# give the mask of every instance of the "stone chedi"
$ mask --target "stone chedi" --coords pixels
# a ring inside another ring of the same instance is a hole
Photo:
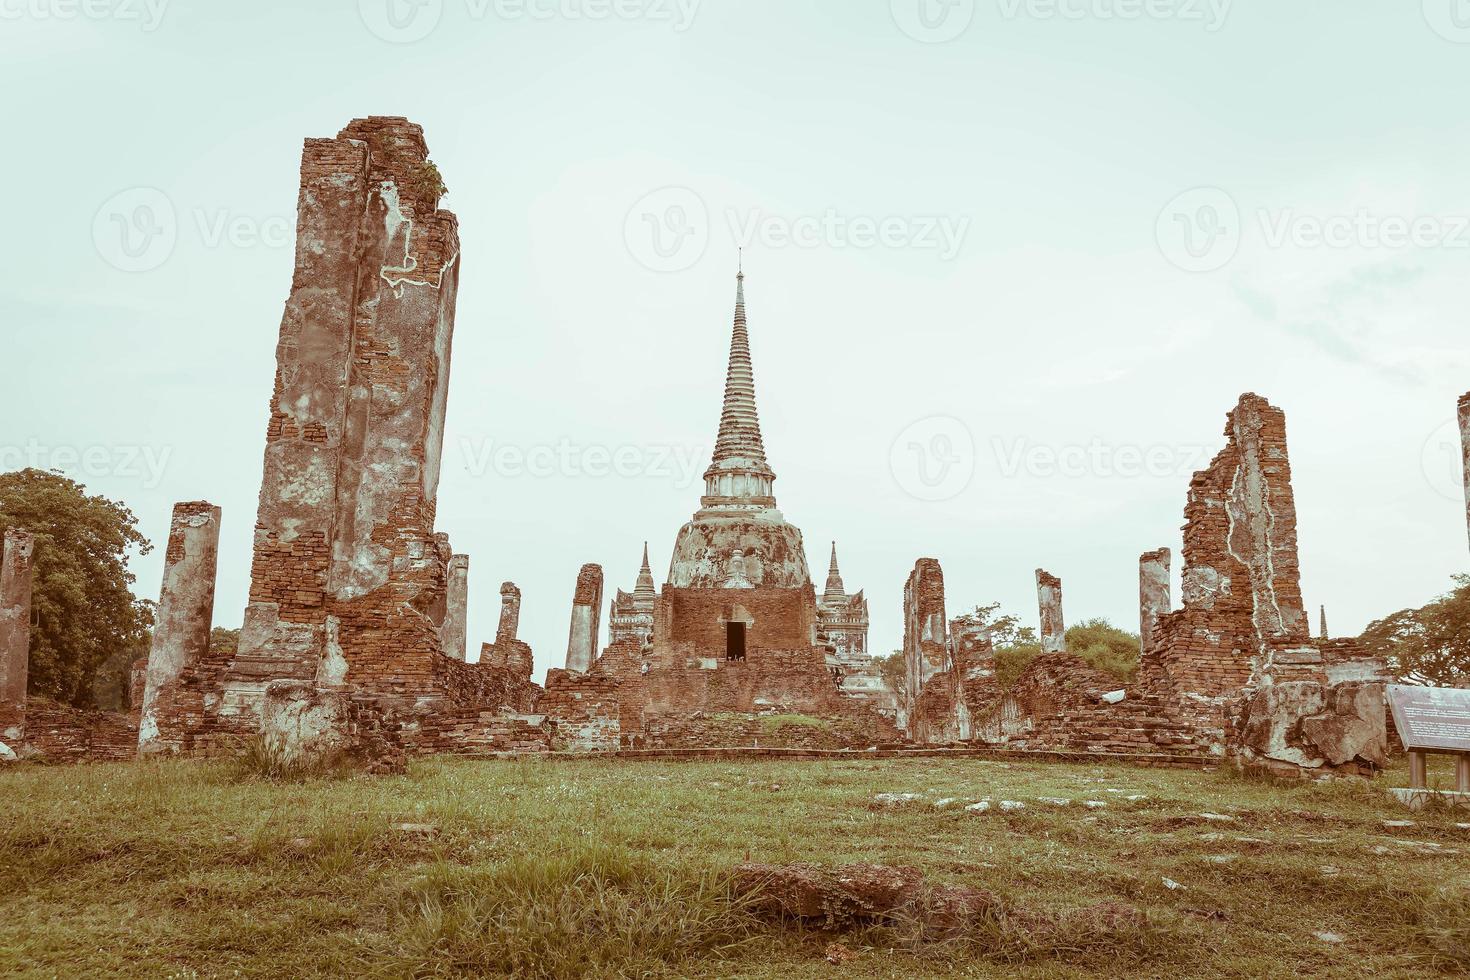
[[[721,417],[711,464],[704,474],[705,490],[700,509],[677,534],[667,584],[676,589],[720,589],[734,576],[742,577],[756,587],[796,591],[812,588],[800,531],[786,522],[777,507],[773,491],[775,475],[766,458],[757,411],[744,296],[744,274],[737,276],[737,297]],[[738,552],[739,566],[733,566]]]
[[[612,642],[586,671],[551,671],[539,710],[569,729],[574,747],[592,748],[623,744],[655,746],[781,743],[782,735],[763,729],[755,715],[803,715],[829,719],[830,725],[800,726],[803,738],[825,740],[827,744],[874,744],[897,737],[894,729],[865,699],[844,693],[837,662],[820,631],[822,616],[807,564],[801,534],[777,509],[773,488],[775,474],[766,456],[757,413],[742,273],[737,277],[736,304],[718,433],[698,510],[677,534],[666,582],[656,595],[646,561],[633,594],[619,593],[611,605]],[[854,599],[843,592],[838,577],[829,609],[853,614]]]
[[[873,662],[868,650],[869,608],[862,590],[852,595],[846,593],[838,563],[835,541],[833,541],[828,573],[824,589],[817,599],[819,631],[824,635],[839,665],[845,670],[864,670]]]
[[[650,640],[653,632],[653,613],[657,592],[649,562],[647,542],[644,542],[642,563],[636,579],[635,588],[631,594],[620,589],[615,594],[610,606],[609,617],[609,644],[632,640],[641,646]]]

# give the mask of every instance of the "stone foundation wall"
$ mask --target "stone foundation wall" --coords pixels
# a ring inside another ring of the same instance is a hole
[[[823,750],[863,749],[893,741],[876,737],[872,729],[856,721],[808,718],[786,720],[779,716],[718,714],[681,718],[652,718],[638,748],[656,749],[750,747]]]
[[[41,697],[32,697],[27,704],[25,754],[34,755],[49,763],[112,761],[123,761],[137,758],[138,729],[134,720],[126,713],[96,711],[76,708]]]
[[[1120,702],[1111,703],[1103,698],[1122,688],[1116,679],[1093,668],[1073,654],[1062,652],[1043,655],[1032,662],[1016,683],[987,714],[976,721],[976,737],[983,742],[1033,750],[1209,756],[1224,754],[1220,732],[1201,729],[1189,714],[1180,712],[1167,699],[1130,690]]]
[[[540,699],[537,710],[556,726],[555,746],[559,749],[575,751],[595,751],[616,749],[620,746],[622,735],[622,707],[620,695],[624,683],[612,676],[553,669],[548,672],[545,693]]]

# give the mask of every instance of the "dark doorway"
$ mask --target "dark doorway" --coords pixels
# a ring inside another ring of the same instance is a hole
[[[746,650],[746,623],[737,621],[727,623],[727,660],[731,661],[744,660]]]

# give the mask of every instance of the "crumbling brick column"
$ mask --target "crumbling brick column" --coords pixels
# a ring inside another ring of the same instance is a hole
[[[1140,637],[1141,653],[1146,655],[1151,647],[1155,628],[1160,617],[1171,611],[1171,593],[1170,576],[1172,555],[1170,549],[1162,548],[1141,554],[1139,565]]]
[[[140,718],[146,687],[148,657],[140,657],[132,662],[129,674],[129,708],[132,719],[136,723]]]
[[[419,126],[397,116],[354,120],[333,139],[307,139],[302,157],[294,277],[280,329],[255,538],[250,593],[237,654],[224,675],[218,717],[223,726],[246,733],[257,728],[266,685],[281,680],[346,684],[355,692],[414,702],[439,692],[440,627],[448,569],[433,531],[460,260],[456,218],[436,205],[443,190]]]
[[[582,566],[578,575],[572,608],[565,669],[585,673],[597,657],[603,587],[603,571],[600,565],[588,563]]]
[[[501,599],[501,607],[496,637],[496,642],[518,639],[518,626],[522,591],[512,582],[507,581],[503,583],[500,589]]]
[[[469,555],[456,554],[449,560],[445,617],[441,632],[444,653],[457,660],[465,661],[467,653],[467,619]]]
[[[942,569],[938,561],[932,558],[920,558],[906,581],[904,592],[904,653],[907,693],[904,709],[907,725],[911,730],[915,715],[915,706],[924,686],[931,678],[947,669],[947,623]]]
[[[34,536],[29,532],[11,527],[5,532],[0,560],[0,740],[14,748],[24,736],[31,612]]]
[[[1040,642],[1042,654],[1064,652],[1066,648],[1065,629],[1062,602],[1062,585],[1061,580],[1043,569],[1037,568],[1036,575],[1040,620]]]
[[[209,647],[215,589],[221,508],[205,501],[180,502],[174,506],[168,539],[160,597],[156,610],[139,726],[139,751],[143,754],[178,751],[181,747],[180,719],[174,717],[172,689],[184,669],[206,657]]]
[[[1256,394],[1247,393],[1228,416],[1225,448],[1191,480],[1184,531],[1183,608],[1161,616],[1139,678],[1147,692],[1167,699],[1216,750],[1277,772],[1360,771],[1383,764],[1387,742],[1383,696],[1387,667],[1352,640],[1313,640],[1300,589],[1295,511],[1284,413]]]
[[[1461,438],[1463,474],[1466,502],[1467,533],[1470,533],[1470,391],[1461,396],[1458,402],[1458,420]]]

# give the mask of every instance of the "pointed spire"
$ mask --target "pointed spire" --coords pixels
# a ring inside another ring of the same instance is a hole
[[[845,596],[845,589],[839,569],[835,547],[835,540],[832,544],[829,571],[824,592],[824,598],[839,598]]]
[[[1326,613],[1325,604],[1320,606],[1320,639],[1325,640],[1330,639],[1328,628]]]
[[[636,582],[634,593],[635,604],[651,606],[656,596],[656,590],[649,563],[647,542],[645,540],[644,545],[642,563]]]
[[[744,276],[742,271],[737,274],[736,303],[721,418],[711,464],[705,475],[708,496],[731,498],[769,497],[774,474],[766,459],[757,411],[744,296]]]

